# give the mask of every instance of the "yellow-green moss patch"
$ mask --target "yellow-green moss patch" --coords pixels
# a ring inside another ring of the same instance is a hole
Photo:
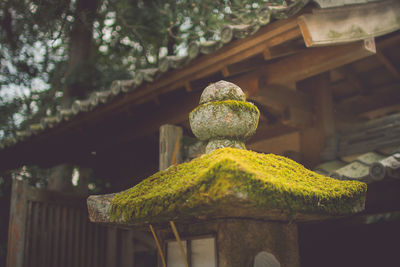
[[[225,100],[221,101],[216,101],[207,103],[200,105],[194,109],[191,113],[194,113],[199,109],[205,106],[209,106],[210,105],[216,107],[223,105],[221,106],[228,106],[235,114],[239,115],[244,111],[249,111],[259,114],[260,113],[257,107],[253,104],[245,101],[229,100]]]
[[[115,195],[112,205],[111,214],[111,220],[130,223],[158,217],[166,217],[177,216],[188,211],[195,212],[196,208],[206,206],[211,207],[223,203],[228,204],[233,198],[263,209],[279,209],[295,213],[316,213],[326,215],[337,215],[353,213],[360,210],[365,200],[366,184],[354,181],[340,181],[320,175],[287,158],[271,154],[264,154],[232,148],[222,148],[189,162],[174,166],[153,175],[132,188]]]

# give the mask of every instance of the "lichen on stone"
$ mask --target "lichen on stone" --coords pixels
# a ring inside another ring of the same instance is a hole
[[[195,108],[189,115],[191,128],[194,134],[198,139],[203,140],[229,138],[240,140],[244,140],[253,135],[257,128],[259,116],[259,111],[257,107],[249,102],[232,100],[226,100],[224,101],[219,101],[203,104]]]
[[[234,111],[236,115],[240,116],[241,115],[243,111],[248,111],[253,112],[258,114],[260,113],[257,107],[253,104],[249,102],[244,101],[230,100],[222,100],[224,101],[219,101],[211,102],[204,104],[200,105],[194,109],[191,113],[194,113],[198,110],[206,106],[210,106],[217,107],[221,105],[226,106],[227,106]]]
[[[251,103],[246,102],[246,96],[240,87],[230,82],[221,80],[206,87],[201,96],[200,101],[200,105],[189,114],[190,125],[194,135],[201,141],[209,141],[204,152],[209,153],[219,148],[226,147],[231,147],[245,149],[244,141],[254,134],[257,128],[260,113],[257,107]]]
[[[328,34],[328,38],[340,38],[343,34],[338,32],[334,30],[330,30]]]
[[[200,104],[203,104],[218,101],[230,100],[245,101],[246,97],[240,87],[230,82],[224,81],[222,80],[215,83],[213,83],[206,87],[203,92],[200,99]]]
[[[367,33],[360,27],[352,26],[349,32],[349,33],[351,37],[356,38],[367,36]]]
[[[356,38],[367,37],[368,35],[361,27],[352,25],[347,31],[341,32],[336,31],[331,29],[328,33],[327,36],[329,38],[336,39],[346,37],[352,38]]]
[[[222,148],[186,163],[170,167],[151,176],[132,188],[115,195],[112,203],[111,218],[114,222],[133,223],[153,220],[157,218],[176,218],[187,213],[193,214],[206,207],[213,207],[222,203],[228,204],[236,200],[245,202],[253,207],[263,209],[278,209],[295,213],[310,213],[334,215],[350,214],[362,210],[365,200],[366,184],[354,181],[340,181],[320,175],[285,157],[231,148]]]
[[[241,149],[246,149],[244,142],[240,141],[241,140],[225,139],[210,139],[206,147],[206,151],[214,151],[214,150],[226,147],[229,147]]]

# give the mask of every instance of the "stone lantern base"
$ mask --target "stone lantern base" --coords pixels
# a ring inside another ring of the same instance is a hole
[[[204,221],[193,223],[177,223],[176,225],[182,240],[205,236],[215,236],[216,259],[218,267],[245,267],[262,266],[268,262],[270,266],[293,267],[300,266],[297,228],[296,224],[284,222],[275,222],[246,219],[220,219],[211,221]],[[160,239],[165,249],[168,240],[174,240],[174,236],[170,227],[162,228],[157,231]],[[255,258],[261,258],[255,263]],[[168,255],[167,251],[165,251],[164,255]],[[275,266],[270,264],[275,262]],[[262,257],[257,256],[262,255]]]

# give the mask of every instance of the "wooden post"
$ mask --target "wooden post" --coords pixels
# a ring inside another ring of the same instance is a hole
[[[302,160],[304,165],[311,168],[320,163],[320,157],[326,145],[326,141],[334,135],[335,131],[332,94],[329,84],[329,73],[325,72],[297,83],[298,89],[310,95],[313,99],[313,105],[315,116],[315,122],[313,127],[307,128],[300,132],[300,147],[302,155]]]
[[[107,229],[107,238],[106,257],[106,266],[117,266],[118,258],[117,260],[118,255],[117,250],[118,248],[117,243],[118,241],[117,236],[118,232],[117,228],[109,227]]]
[[[120,266],[123,267],[129,267],[134,266],[134,253],[133,238],[133,234],[132,230],[123,230],[123,236],[121,236],[121,253]]]
[[[183,131],[181,127],[167,124],[160,127],[159,151],[159,170],[163,170],[167,168],[171,165],[178,164],[182,162],[182,147],[181,143],[183,134]]]
[[[23,267],[24,252],[25,244],[26,223],[27,203],[27,195],[28,185],[26,182],[14,179],[12,183],[11,202],[10,214],[9,223],[9,228],[7,252],[7,260],[6,267]]]

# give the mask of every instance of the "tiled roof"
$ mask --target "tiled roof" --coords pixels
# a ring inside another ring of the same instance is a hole
[[[338,137],[338,155],[343,156],[353,154],[357,154],[375,150],[384,147],[400,146],[400,112],[395,114],[356,125],[349,126],[341,130]]]
[[[97,107],[106,104],[119,95],[126,94],[136,90],[146,83],[151,83],[158,79],[164,74],[170,70],[182,68],[194,59],[204,54],[209,54],[216,51],[228,43],[235,39],[240,39],[254,34],[263,26],[269,23],[273,19],[280,19],[287,18],[293,15],[303,8],[310,0],[294,0],[290,5],[280,6],[266,6],[260,7],[255,18],[251,24],[230,25],[226,25],[220,29],[220,39],[201,42],[193,42],[189,44],[186,56],[181,56],[175,55],[166,57],[159,60],[158,66],[154,68],[140,69],[134,72],[131,80],[117,80],[113,82],[108,90],[93,92],[86,100],[76,100],[69,109],[62,109],[55,115],[43,117],[39,123],[35,123],[30,125],[18,132],[15,137],[6,138],[0,141],[0,150],[14,145],[19,142],[24,141],[48,129],[51,129],[64,122],[72,119],[79,114],[91,111]]]
[[[384,179],[388,179],[392,178],[396,179],[400,179],[400,147],[390,149],[395,151],[388,155],[383,153],[384,150],[380,150],[366,153],[358,156],[349,161],[350,156],[335,160],[326,162],[317,166],[314,171],[324,175],[341,180],[356,180],[368,183]]]
[[[400,147],[400,113],[394,114],[355,125],[350,125],[347,127],[340,129],[337,134],[328,140],[327,145],[321,156],[323,160],[334,160],[337,156],[342,157],[358,154],[357,155],[377,150],[388,147],[391,148],[396,147]]]
[[[341,130],[337,136],[336,149],[330,148],[336,151],[337,158],[319,165],[315,169],[316,172],[342,180],[358,180],[368,183],[385,179],[400,179],[400,113],[350,126]]]

